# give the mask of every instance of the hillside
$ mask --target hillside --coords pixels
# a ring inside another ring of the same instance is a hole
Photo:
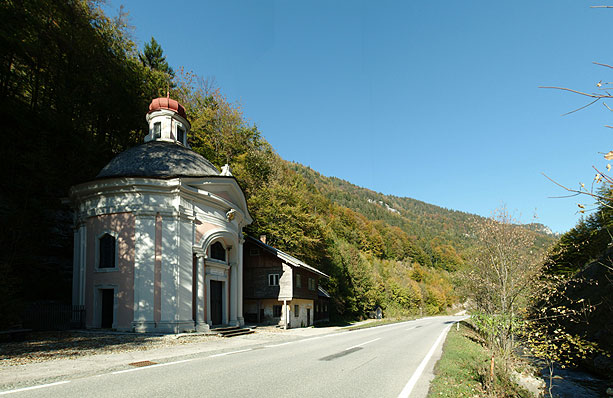
[[[468,253],[474,246],[473,232],[474,226],[485,219],[481,216],[441,207],[411,198],[386,195],[353,184],[347,181],[334,177],[326,177],[308,167],[295,163],[291,163],[291,168],[301,175],[321,193],[330,200],[338,205],[346,207],[364,216],[371,221],[382,221],[389,225],[398,227],[412,237],[416,238],[427,252],[431,254],[443,245],[449,245],[460,255]],[[549,228],[541,224],[532,223],[520,226],[534,232],[537,246],[546,247],[553,243],[556,237]]]

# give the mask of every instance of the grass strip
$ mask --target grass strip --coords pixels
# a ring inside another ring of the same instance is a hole
[[[450,397],[448,398],[482,396],[484,392],[480,369],[488,359],[488,354],[479,343],[468,337],[473,332],[462,323],[458,332],[455,326],[450,329],[443,347],[443,353],[434,370],[435,376],[431,383],[428,397]]]
[[[496,361],[495,377],[493,383],[489,383],[489,373],[490,355],[488,350],[483,346],[481,337],[466,322],[461,322],[458,331],[455,326],[451,328],[443,347],[443,353],[434,370],[435,376],[431,383],[428,398],[486,397],[530,397],[529,393],[512,381],[506,370]]]

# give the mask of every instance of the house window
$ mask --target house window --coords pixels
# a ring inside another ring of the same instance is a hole
[[[294,307],[294,311],[295,317],[299,317],[299,305],[295,305]]]
[[[280,305],[273,305],[273,317],[281,317],[281,312],[282,306]]]
[[[219,242],[216,242],[211,245],[210,250],[210,258],[222,261],[226,261],[226,251],[223,245]]]
[[[98,268],[115,268],[115,251],[116,241],[115,237],[107,233],[99,238],[99,259]]]
[[[298,274],[296,276],[296,286],[297,288],[301,288],[301,276],[302,275]]]
[[[269,274],[268,277],[269,282],[269,286],[279,286],[279,274]]]
[[[156,139],[161,138],[161,122],[155,122],[153,126],[153,138]]]
[[[185,134],[185,130],[183,127],[177,126],[177,140],[182,143],[184,143]]]
[[[311,278],[308,278],[308,289],[311,290],[315,290],[315,279]]]

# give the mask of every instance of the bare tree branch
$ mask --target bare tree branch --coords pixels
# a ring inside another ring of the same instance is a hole
[[[613,69],[613,66],[606,64],[595,62],[593,62],[593,64],[606,67]],[[611,7],[612,9],[613,7],[613,6]]]
[[[569,188],[559,183],[548,176],[546,174],[542,173],[549,180],[556,185],[569,192],[571,192],[575,195],[569,195],[571,196],[586,195],[591,197],[596,200],[600,204],[609,208],[613,207],[611,204],[610,199],[605,196],[594,193],[593,190],[591,191],[576,189]],[[596,170],[599,175],[608,180],[604,173],[602,173],[596,168],[593,165],[592,167]],[[580,211],[583,212],[584,210]]]
[[[548,198],[556,199],[569,198],[574,197],[579,195],[579,193],[575,193],[570,195],[556,196],[549,196]]]
[[[600,100],[600,98],[596,98],[595,100],[581,107],[563,114],[560,116],[565,116],[581,110],[591,105]]]
[[[613,98],[612,96],[608,95],[595,94],[595,93],[591,94],[567,88],[562,87],[548,86],[539,86],[539,88],[555,89],[572,92],[581,95],[599,99],[604,98]]]

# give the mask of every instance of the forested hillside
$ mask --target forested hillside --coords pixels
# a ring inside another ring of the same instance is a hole
[[[483,220],[478,216],[446,209],[411,199],[383,195],[281,159],[255,126],[244,119],[239,105],[226,98],[218,87],[179,67],[171,69],[154,39],[140,50],[131,39],[124,17],[107,18],[93,1],[60,2],[44,0],[8,1],[1,4],[0,112],[4,125],[0,162],[2,173],[0,192],[0,271],[4,277],[0,281],[0,319],[7,324],[18,315],[19,304],[40,299],[69,300],[72,253],[71,207],[62,201],[72,185],[92,179],[113,156],[141,142],[145,134],[144,115],[150,100],[168,91],[185,106],[192,126],[189,144],[219,168],[228,162],[245,193],[254,222],[246,231],[255,236],[267,234],[268,243],[290,253],[331,275],[328,286],[337,316],[360,317],[379,304],[390,314],[426,312],[432,314],[442,312],[458,301],[452,274],[463,266],[475,248],[472,227]],[[553,237],[534,229],[543,244]]]

